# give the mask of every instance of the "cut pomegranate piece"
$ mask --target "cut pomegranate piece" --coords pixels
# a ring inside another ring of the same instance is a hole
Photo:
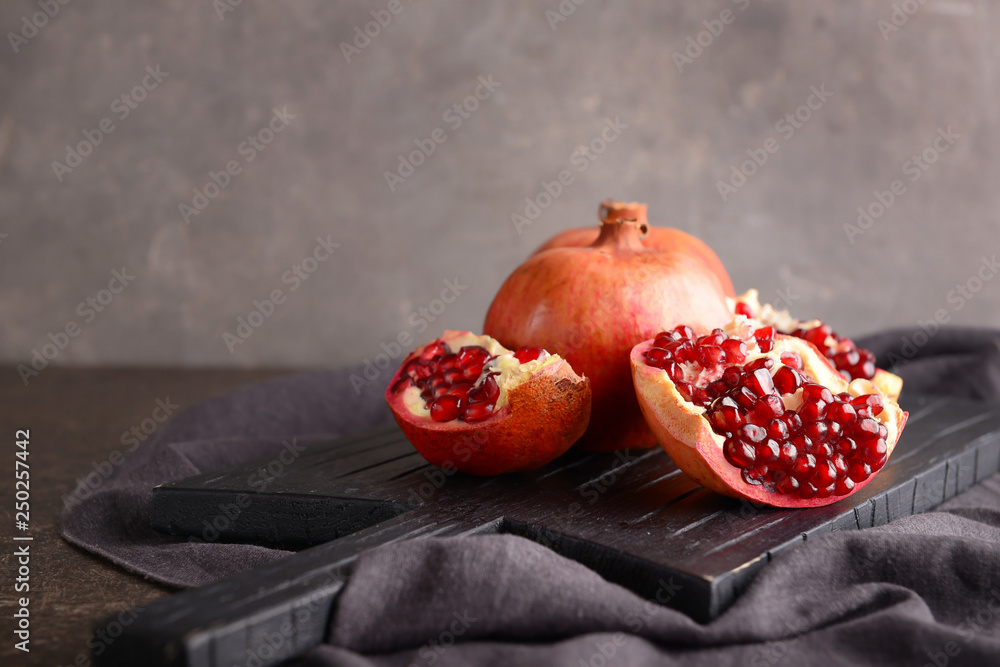
[[[589,379],[578,376],[566,361],[539,348],[522,348],[513,353],[491,338],[460,331],[446,331],[442,337],[410,353],[388,385],[385,396],[398,424],[415,448],[432,464],[476,475],[489,475],[541,467],[566,451],[586,430],[590,416],[591,394]]]
[[[869,379],[880,389],[882,394],[893,400],[897,400],[903,384],[901,378],[885,370],[876,368],[874,355],[868,350],[857,347],[852,340],[833,331],[829,325],[818,320],[802,321],[794,318],[786,311],[778,311],[769,304],[760,304],[757,290],[752,289],[737,297],[727,299],[734,313],[755,320],[777,332],[806,340],[816,347],[848,381],[855,379]]]
[[[739,312],[728,326],[699,337],[681,327],[638,345],[631,352],[633,379],[641,410],[661,445],[685,473],[701,484],[720,493],[778,507],[806,507],[830,504],[863,488],[886,463],[906,422],[907,415],[869,379],[849,380],[806,338],[781,334]],[[745,360],[736,364],[700,349],[735,347],[733,340],[746,346]],[[678,361],[675,354],[688,341],[697,350],[692,361]],[[657,343],[667,340],[673,347],[656,347]]]

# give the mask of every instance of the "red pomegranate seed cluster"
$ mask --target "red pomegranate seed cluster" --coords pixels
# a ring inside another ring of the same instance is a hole
[[[826,323],[821,323],[812,329],[798,328],[790,332],[780,332],[808,341],[817,347],[834,365],[848,381],[855,379],[872,379],[876,370],[874,354],[866,349],[857,347],[851,339],[837,334]],[[736,302],[734,312],[754,319],[755,314],[750,306],[742,302]],[[827,337],[832,337],[833,345],[827,344]]]
[[[744,482],[754,485],[764,484],[776,492],[805,499],[845,495],[885,465],[887,458],[886,427],[874,418],[884,410],[881,397],[875,394],[853,397],[846,392],[835,396],[802,370],[802,360],[796,352],[785,352],[780,356],[781,366],[771,375],[776,361],[764,356],[742,366],[748,352],[745,341],[728,336],[720,329],[696,338],[690,327],[682,326],[659,335],[646,355],[647,364],[665,371],[686,399],[707,409],[705,415],[715,432],[725,438],[723,453],[729,464],[741,469]],[[753,333],[761,352],[772,350],[774,330],[768,326]],[[802,403],[797,410],[785,409],[781,396],[793,394],[801,388]],[[687,371],[701,378],[716,378],[699,387],[686,381],[684,364],[698,364]]]
[[[418,386],[433,421],[444,422],[458,419],[470,423],[483,421],[492,415],[500,390],[495,376],[500,372],[491,372],[483,376],[485,365],[495,358],[482,346],[464,346],[457,353],[453,353],[447,343],[438,340],[424,348],[420,356],[412,359],[404,365],[401,379],[393,386],[392,393],[398,393],[411,386]],[[543,351],[539,348],[522,348],[514,354],[521,364],[538,358]]]
[[[816,346],[834,365],[848,381],[859,378],[870,379],[874,376],[876,368],[874,354],[866,349],[857,347],[851,339],[837,334],[826,324],[822,323],[811,329],[795,329],[790,335],[806,340]],[[833,337],[834,345],[827,345],[827,337]]]

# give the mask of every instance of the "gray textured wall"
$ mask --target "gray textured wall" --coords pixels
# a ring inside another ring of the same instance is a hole
[[[50,19],[38,14],[41,0],[4,0],[0,14],[0,244],[0,361],[23,361],[68,325],[76,334],[57,355],[57,363],[333,365],[369,358],[404,331],[423,339],[446,327],[477,329],[500,282],[534,247],[562,228],[594,224],[597,201],[608,196],[649,201],[653,223],[680,227],[704,238],[726,262],[738,289],[756,285],[767,298],[790,290],[796,313],[820,315],[849,335],[916,322],[942,311],[955,323],[1000,326],[1000,280],[986,281],[968,301],[954,292],[998,252],[998,110],[1000,6],[992,2],[896,0],[915,13],[893,15],[891,2],[832,3],[752,0],[700,2],[582,2],[563,22],[553,23],[561,2],[400,2],[401,11],[363,47],[345,55],[342,46],[391,2],[183,2],[69,1]],[[565,168],[575,181],[520,234],[510,218]],[[276,288],[286,297],[269,319],[231,353],[223,336]],[[437,130],[444,143],[391,190],[384,174]],[[899,196],[864,233],[849,239],[844,227],[898,179]],[[774,150],[744,185],[722,197],[717,183],[765,144]],[[626,126],[587,169],[574,153],[616,119]],[[461,293],[421,335],[413,324],[454,278]],[[303,281],[286,272],[314,252],[317,236],[340,245]],[[489,77],[499,83],[467,118],[446,112]],[[275,107],[294,115],[262,150],[243,143],[267,127]],[[229,164],[237,174],[210,200],[196,202],[194,193]],[[66,152],[101,127],[115,126],[79,163]],[[135,276],[120,293],[101,292],[122,267]],[[795,127],[782,118],[811,101],[809,119]],[[708,45],[677,70],[689,38]],[[179,205],[208,204],[186,223]],[[927,171],[906,162],[927,150]],[[951,127],[952,143],[933,142]]]

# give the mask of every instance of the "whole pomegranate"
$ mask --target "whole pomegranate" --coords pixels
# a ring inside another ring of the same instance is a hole
[[[727,326],[698,336],[690,326],[678,326],[636,346],[630,356],[638,402],[657,439],[681,470],[702,485],[723,494],[773,506],[794,508],[826,505],[859,491],[885,466],[904,427],[908,415],[867,378],[848,380],[812,342],[798,337],[776,333],[774,327],[737,313]]]
[[[683,252],[699,259],[718,277],[726,296],[733,297],[735,294],[732,282],[720,259],[710,247],[698,238],[680,230],[671,228],[650,226],[647,221],[647,204],[633,202],[629,203],[612,200],[608,200],[602,203],[601,219],[635,219],[640,225],[640,239],[645,248]],[[591,245],[596,241],[600,233],[599,228],[593,227],[566,230],[552,237],[536,250],[535,254],[557,247],[582,247]]]
[[[491,475],[537,468],[563,454],[585,432],[592,402],[589,381],[577,375],[564,359],[538,348],[506,349],[493,339],[466,331],[445,331],[443,335],[408,355],[386,389],[385,398],[404,434],[427,461],[442,468],[478,475]]]
[[[629,353],[636,344],[684,321],[707,331],[728,321],[731,316],[719,276],[688,249],[660,249],[647,247],[642,240],[649,228],[644,219],[644,205],[604,202],[598,238],[587,247],[553,247],[532,256],[506,279],[485,316],[484,332],[512,349],[528,346],[540,347],[562,356],[592,383],[593,403],[590,426],[578,445],[582,449],[604,451],[655,446],[655,440],[640,412],[631,380]]]

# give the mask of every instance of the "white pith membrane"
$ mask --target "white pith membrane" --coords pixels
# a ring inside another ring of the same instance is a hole
[[[667,371],[648,364],[645,356],[653,346],[653,341],[646,341],[633,350],[632,360],[634,381],[642,410],[658,439],[682,469],[697,481],[719,492],[746,497],[736,487],[741,469],[720,454],[727,436],[715,432],[705,415],[709,410],[688,399],[680,392]],[[683,371],[682,382],[690,382],[694,386],[706,386],[710,382],[721,377],[725,368],[735,365],[744,368],[762,357],[769,357],[775,362],[769,372],[772,378],[783,367],[780,357],[783,352],[796,352],[802,360],[801,373],[807,376],[805,382],[815,382],[828,388],[835,397],[842,392],[854,397],[875,394],[882,398],[883,411],[872,418],[885,427],[886,461],[895,444],[907,416],[871,381],[859,378],[849,382],[807,341],[789,336],[776,336],[771,352],[763,353],[752,333],[765,325],[737,313],[723,331],[727,336],[741,339],[747,347],[746,359],[738,363],[721,362],[719,369],[706,370],[697,362],[679,363]],[[790,506],[799,499],[795,494],[783,495],[772,482],[765,482],[756,488],[767,490],[769,495]],[[801,387],[792,394],[780,395],[784,410],[799,410],[803,403]],[[694,454],[705,445],[718,450],[714,465]],[[816,496],[817,505],[832,502],[854,491],[848,490],[843,493]],[[857,484],[862,486],[878,472],[876,467],[868,477]],[[838,438],[846,438],[849,432],[845,430]],[[731,469],[719,470],[719,463]],[[741,409],[745,417],[750,411]]]
[[[506,348],[493,338],[485,335],[478,335],[468,332],[446,331],[442,337],[433,342],[446,343],[451,353],[457,354],[463,347],[483,347],[492,357],[484,366],[478,377],[468,382],[473,382],[475,387],[480,387],[488,376],[494,375],[499,389],[499,395],[493,407],[493,413],[500,412],[509,402],[509,395],[512,390],[528,381],[542,370],[564,361],[560,356],[543,350],[537,359],[522,363],[514,356],[515,352]],[[400,395],[407,410],[416,416],[431,420],[429,407],[434,399],[427,400],[421,395],[423,388],[412,385],[402,391]],[[409,357],[403,365],[409,362]]]

